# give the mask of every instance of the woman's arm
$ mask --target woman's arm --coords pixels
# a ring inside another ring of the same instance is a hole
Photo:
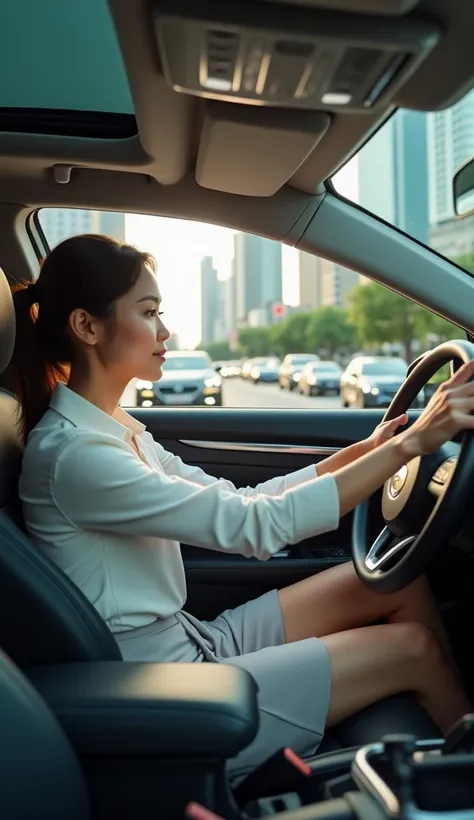
[[[159,444],[154,442],[155,449],[163,469],[167,475],[180,477],[204,487],[219,482],[226,485],[229,490],[251,499],[262,494],[274,496],[280,495],[289,489],[323,475],[334,472],[350,464],[355,460],[365,455],[392,437],[398,428],[406,424],[407,416],[403,415],[392,421],[378,425],[372,434],[367,439],[347,447],[322,461],[317,465],[311,465],[282,476],[275,477],[253,487],[238,488],[229,480],[212,476],[208,474],[199,467],[187,465],[181,458],[167,451]]]
[[[230,480],[209,475],[199,467],[188,465],[178,456],[166,450],[159,444],[155,442],[155,451],[166,475],[179,477],[203,487],[209,486],[218,482],[232,492],[247,498],[254,498],[259,495],[278,496],[293,487],[315,478],[316,472],[314,465],[308,466],[283,476],[278,476],[261,483],[254,487],[248,487],[237,488]]]
[[[35,475],[35,481],[47,481],[52,501],[70,523],[80,529],[98,532],[112,532],[125,536],[170,539],[213,549],[266,559],[287,544],[295,544],[309,537],[337,528],[340,514],[345,514],[373,493],[405,463],[417,456],[433,452],[461,430],[474,430],[474,382],[465,383],[474,376],[474,361],[463,367],[439,389],[423,413],[409,429],[330,475],[318,477],[290,489],[278,496],[260,495],[250,499],[231,492],[220,481],[204,487],[150,468],[134,454],[125,441],[75,428],[59,441],[52,473],[48,470],[47,476]]]
[[[356,460],[368,454],[373,450],[392,438],[400,428],[407,424],[408,416],[403,414],[388,422],[383,422],[377,426],[371,435],[366,439],[356,443],[343,449],[322,461],[317,466],[317,474],[321,476],[329,473],[333,473],[351,464]]]

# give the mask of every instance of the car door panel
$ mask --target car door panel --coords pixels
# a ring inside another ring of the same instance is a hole
[[[180,408],[158,408],[153,410],[135,409],[131,411],[166,449],[181,457],[188,464],[199,466],[211,475],[228,479],[238,487],[253,486],[264,481],[319,462],[342,447],[368,436],[381,418],[381,411],[287,410]],[[343,518],[337,531],[323,534],[287,548],[265,562],[234,555],[224,554],[183,544],[182,548],[188,583],[188,610],[201,618],[212,618],[225,608],[234,607],[271,589],[285,586],[349,559],[352,515]],[[374,532],[381,528],[381,521],[374,521]]]

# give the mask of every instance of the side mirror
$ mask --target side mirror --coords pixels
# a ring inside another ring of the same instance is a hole
[[[474,213],[474,158],[469,160],[456,171],[453,181],[453,189],[454,209],[457,216],[462,218]]]
[[[220,373],[222,369],[222,365],[218,363],[214,363],[213,366],[217,373]]]

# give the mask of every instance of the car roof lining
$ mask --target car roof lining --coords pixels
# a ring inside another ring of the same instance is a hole
[[[272,195],[261,196],[261,175],[248,175],[248,197],[202,187],[196,181],[196,166],[204,125],[209,119],[212,102],[175,92],[161,75],[157,46],[150,21],[150,3],[146,0],[110,0],[110,7],[130,86],[139,134],[123,139],[109,139],[0,132],[0,200],[14,202],[31,208],[43,205],[99,208],[164,214],[217,222],[248,230],[249,219],[244,218],[252,198],[268,211],[268,233],[282,240],[286,235],[275,236],[276,230],[289,223],[299,209],[309,205],[306,197],[320,190],[321,183],[343,164],[398,105],[427,110],[450,104],[474,84],[474,72],[468,38],[474,27],[474,5],[461,0],[421,0],[416,7],[417,12],[440,21],[445,31],[444,37],[424,63],[401,90],[391,106],[376,114],[331,114],[329,128],[319,133],[311,150],[307,150],[308,142],[299,140],[300,150],[303,144],[306,155],[295,159],[297,167]],[[226,165],[240,163],[245,171],[245,153],[252,154],[251,145],[242,153],[242,124],[238,130],[228,127],[224,153],[222,140],[211,141],[206,161],[213,180],[224,174]],[[279,159],[286,135],[268,126],[268,179],[279,172]],[[292,202],[290,219],[273,222],[276,210]],[[299,112],[284,111],[291,128]],[[63,171],[71,180],[66,184],[57,181]],[[183,198],[185,193],[193,199],[187,206]],[[239,104],[226,104],[237,110]]]

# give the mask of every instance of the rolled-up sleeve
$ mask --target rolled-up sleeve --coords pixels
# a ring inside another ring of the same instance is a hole
[[[166,450],[157,443],[156,452],[166,474],[170,476],[177,476],[203,486],[209,486],[214,483],[219,482],[226,485],[229,490],[247,497],[254,497],[260,494],[279,495],[291,488],[315,478],[317,474],[315,465],[311,465],[282,476],[278,476],[261,483],[253,487],[247,487],[237,488],[229,479],[217,478],[208,474],[199,467],[188,465],[178,456]]]
[[[125,442],[81,430],[67,441],[58,453],[51,476],[51,495],[56,506],[70,523],[80,529],[110,532],[132,536],[145,536],[176,540],[200,547],[266,559],[286,545],[296,543],[308,537],[337,528],[339,523],[339,501],[336,483],[331,475],[313,479],[289,488],[277,496],[260,493],[250,497],[231,491],[223,481],[214,481],[206,486],[151,468],[136,456]]]

